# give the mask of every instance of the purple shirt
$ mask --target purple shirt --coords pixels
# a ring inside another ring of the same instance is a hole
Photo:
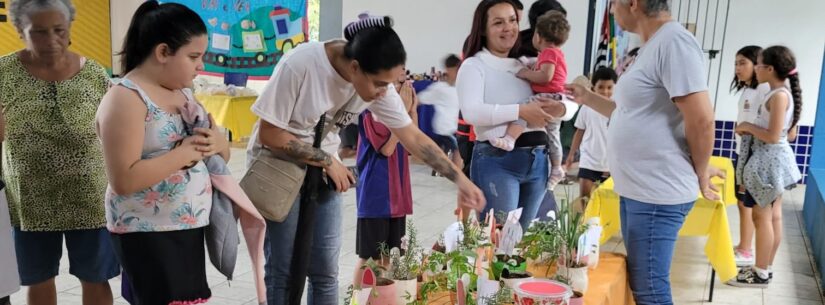
[[[412,200],[408,157],[405,149],[399,143],[393,155],[387,157],[380,153],[380,149],[390,139],[391,135],[389,128],[374,119],[370,111],[364,111],[360,116],[358,148],[357,152],[358,184],[356,191],[357,199],[357,214],[359,218],[392,218],[401,217],[412,214]]]

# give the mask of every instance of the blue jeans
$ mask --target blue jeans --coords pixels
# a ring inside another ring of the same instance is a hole
[[[341,214],[342,200],[341,195],[331,190],[323,189],[320,194],[314,229],[314,239],[311,249],[311,262],[308,272],[309,284],[307,290],[307,305],[322,304],[338,304],[338,260],[341,244]],[[266,257],[265,276],[268,304],[273,305],[287,304],[290,269],[291,262],[300,206],[300,195],[285,220],[279,223],[267,220],[267,228],[264,248]]]
[[[676,239],[688,213],[692,209],[694,202],[675,205],[663,205],[640,202],[621,196],[620,203],[621,228],[627,251],[627,260],[630,285],[637,305],[654,304],[673,304],[670,283],[670,270]]]
[[[545,195],[548,176],[548,161],[546,147],[516,148],[510,152],[496,148],[485,142],[479,142],[474,146],[471,173],[472,180],[483,192],[487,201],[487,205],[481,214],[481,219],[485,218],[490,209],[494,209],[495,213],[512,211],[518,208],[523,208],[520,223],[525,231],[531,221],[535,219],[540,205]]]

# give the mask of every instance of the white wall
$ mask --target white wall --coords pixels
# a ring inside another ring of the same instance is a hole
[[[114,75],[119,75],[121,70],[120,60],[120,56],[116,55],[118,53],[122,50],[122,43],[131,21],[133,15],[137,8],[146,0],[110,0],[112,47],[113,53],[112,57],[113,71]]]
[[[344,0],[342,14],[343,26],[357,19],[358,15],[364,11],[377,15],[391,15],[395,21],[395,28],[403,42],[408,54],[407,68],[416,73],[428,72],[431,66],[441,70],[441,62],[448,53],[460,54],[463,43],[470,31],[474,11],[479,1],[475,0],[419,0],[415,1],[379,0]],[[569,76],[571,80],[582,73],[583,69],[587,26],[587,18],[588,0],[562,0],[560,1],[568,12],[568,16],[572,29],[568,43],[563,47],[568,63]],[[522,29],[527,28],[526,12],[535,0],[523,0],[525,7]]]
[[[789,47],[795,54],[803,92],[803,108],[800,125],[814,125],[821,73],[823,48],[825,48],[825,35],[821,32],[825,27],[825,19],[821,16],[825,9],[825,0],[802,0],[786,1],[764,0],[731,0],[731,5],[725,42],[725,49],[721,58],[722,69],[716,111],[717,120],[735,120],[738,95],[729,93],[727,89],[733,76],[735,52],[742,47],[751,44],[766,47],[779,44]]]

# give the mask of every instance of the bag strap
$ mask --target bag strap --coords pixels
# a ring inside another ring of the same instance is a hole
[[[320,116],[318,124],[314,127],[315,135],[313,145],[314,148],[320,148],[323,139],[331,129],[325,126],[326,116],[326,112]],[[336,115],[337,117],[337,112]]]

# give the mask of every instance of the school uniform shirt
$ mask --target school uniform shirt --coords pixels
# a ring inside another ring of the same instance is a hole
[[[359,143],[357,153],[358,185],[356,189],[357,209],[357,218],[396,218],[412,214],[412,201],[409,165],[407,152],[401,144],[397,144],[396,150],[388,157],[380,153],[381,149],[391,137],[391,132],[385,125],[375,120],[373,115],[370,111],[366,111],[360,115],[359,136]]]
[[[607,138],[608,118],[588,107],[582,107],[580,110],[574,125],[577,129],[583,129],[584,133],[580,148],[580,158],[579,167],[601,172],[605,172],[609,171],[607,159]]]
[[[754,123],[757,117],[758,109],[764,104],[766,95],[771,91],[768,83],[759,84],[755,89],[748,87],[744,88],[740,97],[738,104],[737,124],[745,122]],[[741,137],[736,133],[735,138],[736,145],[735,149],[737,154],[741,153],[740,146],[741,148]]]
[[[456,133],[459,121],[459,107],[458,94],[456,88],[445,82],[436,82],[431,85],[421,92],[418,96],[421,104],[433,105],[435,112],[433,119],[433,131],[437,134],[443,136],[452,136]]]
[[[615,190],[620,196],[647,203],[665,205],[683,204],[695,201],[699,192],[698,178],[694,170],[686,137],[684,118],[673,99],[708,90],[705,56],[695,37],[676,21],[665,23],[641,48],[635,61],[618,81],[614,93],[616,107],[611,116],[607,139],[608,162],[615,185]]]
[[[336,72],[329,60],[325,48],[326,42],[311,42],[300,45],[285,55],[277,65],[272,75],[257,100],[252,106],[252,110],[260,119],[254,126],[252,136],[247,149],[247,167],[251,165],[261,146],[259,138],[260,120],[263,120],[296,136],[299,140],[312,144],[314,137],[314,129],[323,113],[328,123],[336,124],[322,141],[321,149],[335,157],[341,140],[337,130],[354,122],[362,111],[369,109],[375,115],[376,119],[390,128],[403,128],[413,123],[407,112],[402,100],[392,84],[384,97],[367,103],[358,96],[353,86]],[[336,122],[330,122],[339,110],[344,111],[344,115]]]

